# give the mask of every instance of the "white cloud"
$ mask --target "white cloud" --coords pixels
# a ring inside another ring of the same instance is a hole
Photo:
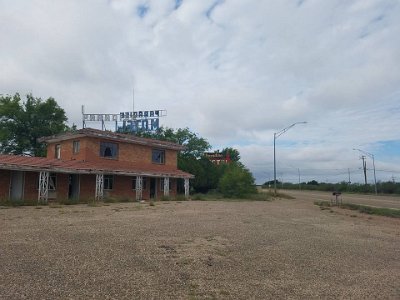
[[[373,146],[389,140],[400,140],[400,136],[395,129],[399,127],[400,70],[397,66],[400,59],[400,5],[397,0],[319,1],[205,1],[183,0],[177,10],[175,0],[157,1],[152,0],[68,1],[58,2],[46,0],[24,1],[2,0],[0,14],[0,36],[2,43],[0,50],[0,93],[32,93],[36,96],[45,97],[53,96],[66,111],[71,122],[80,124],[80,105],[85,104],[87,112],[117,113],[132,108],[132,87],[135,86],[135,108],[140,109],[168,109],[168,116],[160,122],[171,127],[187,127],[205,137],[216,147],[237,146],[242,153],[243,160],[260,180],[267,173],[271,173],[273,133],[297,121],[308,121],[307,126],[298,126],[279,138],[279,164],[288,166],[286,172],[295,176],[298,168],[318,170],[358,168],[359,162],[351,149],[358,146],[377,153],[378,163],[399,171],[398,164],[389,164],[385,157],[379,157],[380,149]],[[145,12],[139,16],[140,7],[145,7]]]

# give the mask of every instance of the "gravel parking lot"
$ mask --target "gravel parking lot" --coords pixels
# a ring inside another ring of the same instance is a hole
[[[0,209],[0,299],[233,299],[290,298],[294,299],[333,298],[359,299],[372,298],[400,299],[400,220],[383,217],[365,215],[341,209],[323,210],[306,200],[276,200],[271,202],[204,202],[198,201],[176,202],[156,202],[155,207],[148,204],[124,203],[98,207],[83,205],[69,206],[4,208]]]

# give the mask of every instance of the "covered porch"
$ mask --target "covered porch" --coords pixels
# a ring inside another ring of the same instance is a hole
[[[164,197],[177,197],[178,185],[183,186],[184,197],[189,198],[189,182],[193,175],[177,170],[167,172],[157,171],[147,172],[143,170],[127,169],[121,170],[101,169],[84,162],[64,162],[49,160],[45,158],[13,157],[6,162],[0,160],[0,198],[18,201],[27,199],[31,202],[35,200],[39,203],[47,203],[52,200],[58,201],[72,199],[80,201],[93,199],[99,201],[108,198],[123,198],[129,201],[138,201],[154,199],[160,199]]]

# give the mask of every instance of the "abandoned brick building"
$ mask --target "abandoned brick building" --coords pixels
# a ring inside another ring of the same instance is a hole
[[[185,196],[189,196],[189,179],[195,176],[177,169],[177,153],[185,148],[181,145],[170,142],[138,137],[131,135],[86,128],[78,130],[42,138],[38,140],[47,144],[47,157],[34,157],[10,155],[0,155],[0,198],[16,201],[24,199],[36,199],[40,202],[46,202],[50,199],[58,200],[71,199],[80,200],[93,199],[100,199],[104,197],[127,198],[131,200],[143,200],[165,196],[177,196],[178,180],[182,181]]]

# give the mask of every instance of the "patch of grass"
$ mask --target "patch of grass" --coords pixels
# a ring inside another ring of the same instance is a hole
[[[279,198],[292,200],[290,199],[296,199],[295,197],[288,195],[284,193],[278,192],[275,194],[275,193],[271,191],[272,192],[268,192],[265,194],[270,194],[272,197]]]
[[[400,210],[398,209],[387,208],[375,207],[368,206],[349,203],[345,203],[340,206],[340,207],[346,209],[357,210],[362,213],[373,215],[377,215],[390,217],[395,218],[400,218]]]
[[[350,203],[342,203],[339,207],[343,209],[355,210],[365,214],[376,215],[385,216],[395,218],[400,218],[400,209],[385,208],[362,205]],[[319,206],[322,210],[327,209],[331,207],[331,203],[328,201],[314,201],[314,204]],[[351,217],[356,217],[356,215],[351,215]]]
[[[176,195],[174,200],[179,201],[186,201],[186,199],[185,195],[179,194],[180,195]]]
[[[193,197],[190,197],[194,200],[201,201],[206,200],[205,198],[205,194],[202,194],[198,193],[191,196]]]
[[[241,198],[232,198],[224,197],[222,194],[215,191],[206,194],[198,193],[191,196],[192,201],[193,200],[204,201],[230,201],[234,202],[241,201],[271,201],[275,198],[294,199],[294,198],[288,195],[281,193],[277,193],[277,194],[276,198],[273,193],[266,192],[262,192],[251,194],[249,194]]]
[[[0,206],[14,207],[25,206],[29,206],[48,205],[46,204],[38,203],[38,200],[36,199],[27,199],[17,200],[13,200],[6,198],[1,198],[0,201]]]
[[[100,207],[104,205],[104,203],[102,202],[95,201],[91,201],[87,203],[88,206],[93,207]]]
[[[74,205],[79,204],[79,200],[77,199],[72,199],[64,198],[66,199],[62,199],[58,200],[58,203],[61,205]]]
[[[272,201],[273,199],[270,194],[261,192],[261,193],[252,194],[247,197],[246,199],[256,201]]]
[[[322,207],[331,207],[331,203],[328,201],[314,201],[314,205],[316,205]]]
[[[117,198],[111,197],[104,197],[102,201],[105,203],[114,203],[118,202]]]

